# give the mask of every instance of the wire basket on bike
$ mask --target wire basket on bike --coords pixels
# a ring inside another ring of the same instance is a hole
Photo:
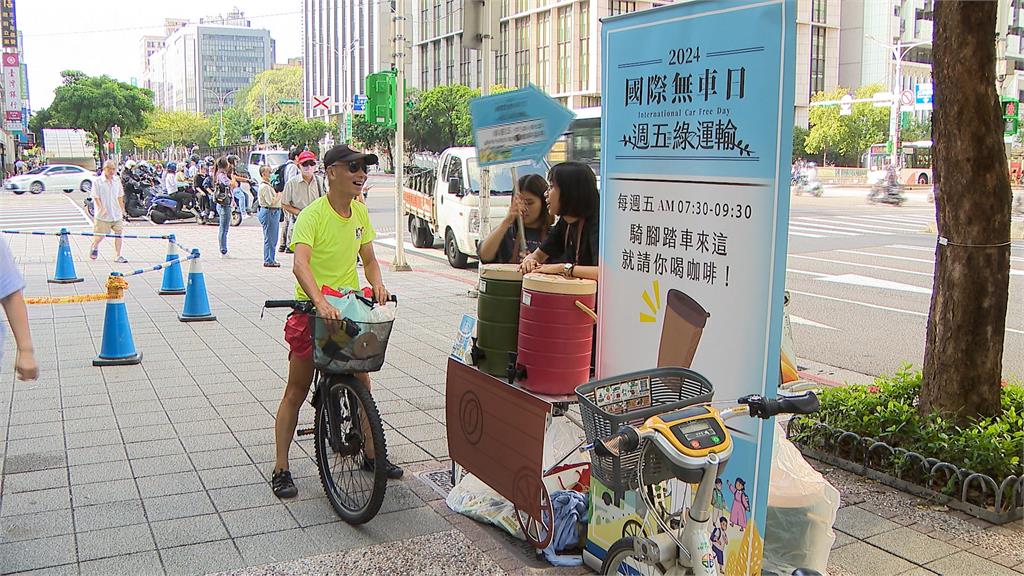
[[[311,314],[310,320],[313,343],[313,358],[315,367],[323,372],[345,374],[380,371],[384,363],[387,345],[392,329],[393,321],[379,322],[361,322],[345,318],[339,321],[331,321]]]
[[[592,442],[617,434],[623,425],[641,425],[649,417],[694,405],[711,402],[714,388],[706,378],[694,371],[685,368],[667,367],[646,370],[590,382],[576,388],[587,441]],[[644,446],[642,442],[638,449],[622,453],[619,457],[593,456],[591,471],[601,482],[614,491],[637,489],[637,470]]]

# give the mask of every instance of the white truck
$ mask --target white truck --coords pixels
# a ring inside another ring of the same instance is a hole
[[[436,237],[443,238],[445,252],[450,265],[456,268],[466,268],[469,257],[476,257],[480,236],[480,168],[477,162],[476,149],[471,146],[446,149],[438,158],[435,167],[411,175],[404,192],[405,212],[413,245],[420,248],[433,247]],[[512,171],[508,168],[491,168],[489,222],[491,230],[500,223],[507,213],[513,189]],[[516,167],[518,176],[535,173],[546,176],[549,165],[542,161]]]

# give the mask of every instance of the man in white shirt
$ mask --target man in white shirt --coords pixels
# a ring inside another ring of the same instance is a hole
[[[120,179],[115,176],[116,162],[108,159],[104,164],[102,174],[95,182],[91,191],[91,196],[95,209],[94,233],[99,234],[94,237],[89,257],[94,260],[98,257],[98,247],[106,234],[113,233],[119,235],[114,240],[116,255],[116,262],[125,264],[127,260],[121,255],[122,243],[124,208],[124,192]]]

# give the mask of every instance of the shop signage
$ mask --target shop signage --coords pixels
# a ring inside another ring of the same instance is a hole
[[[681,3],[613,18],[604,21],[602,63],[601,242],[599,306],[599,377],[605,378],[657,366],[683,366],[699,372],[715,386],[715,402],[726,402],[751,393],[775,396],[779,382],[789,202],[789,178],[793,120],[796,0],[705,0]],[[730,420],[735,451],[722,478],[722,509],[715,511],[715,520],[724,515],[728,542],[721,557],[725,574],[749,574],[759,563],[765,526],[774,426],[771,421],[738,418]]]

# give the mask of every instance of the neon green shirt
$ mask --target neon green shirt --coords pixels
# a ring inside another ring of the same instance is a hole
[[[359,288],[357,265],[358,250],[362,245],[373,241],[375,234],[365,205],[355,200],[351,202],[352,216],[344,219],[330,205],[328,198],[324,196],[314,201],[301,211],[294,226],[290,247],[294,250],[296,244],[306,244],[312,248],[310,265],[317,287],[325,285],[335,288]],[[310,300],[297,282],[295,292],[296,300]]]

